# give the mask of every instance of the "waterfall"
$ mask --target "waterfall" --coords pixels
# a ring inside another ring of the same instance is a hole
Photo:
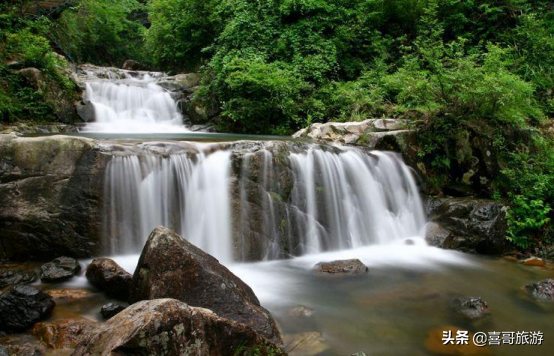
[[[425,218],[417,187],[410,170],[395,153],[368,151],[356,148],[338,148],[315,145],[302,145],[284,142],[254,143],[238,142],[222,147],[183,152],[169,150],[170,154],[156,154],[153,149],[145,152],[113,156],[107,166],[105,185],[105,246],[110,254],[138,253],[141,249],[150,231],[158,225],[167,226],[222,261],[276,259],[334,250],[338,250],[374,244],[381,244],[423,236]]]
[[[184,132],[188,131],[183,124],[183,119],[176,102],[169,93],[156,83],[157,79],[162,73],[139,73],[120,70],[116,73],[108,72],[103,74],[107,79],[99,78],[96,72],[87,72],[88,77],[86,82],[85,101],[90,103],[94,106],[95,121],[87,124],[81,131],[88,132],[131,133],[155,133]]]

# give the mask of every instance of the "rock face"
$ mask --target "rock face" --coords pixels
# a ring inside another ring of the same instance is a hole
[[[81,267],[78,261],[72,258],[68,257],[59,257],[41,266],[41,270],[40,277],[43,282],[61,282],[70,279],[80,271]]]
[[[182,238],[171,230],[163,227],[157,227],[150,235],[141,255],[133,277],[130,299],[131,303],[143,300],[162,298],[175,298],[190,305],[210,309],[221,317],[245,324],[274,343],[280,344],[281,340],[275,323],[269,312],[262,307],[250,287],[212,257]]]
[[[122,311],[125,310],[125,307],[121,305],[114,303],[109,303],[104,305],[103,305],[101,309],[101,315],[102,315],[104,319],[109,319],[116,315]]]
[[[490,314],[487,303],[479,297],[460,297],[453,299],[451,305],[453,310],[458,314],[467,319],[472,320],[477,320],[489,316]]]
[[[506,208],[502,203],[490,200],[466,198],[429,198],[426,203],[426,209],[430,220],[435,223],[429,226],[426,238],[429,244],[438,247],[482,254],[501,254],[507,251],[510,247],[505,238],[507,229]]]
[[[202,356],[213,356],[258,355],[263,356],[276,355],[285,355],[282,350],[243,324],[222,318],[208,310],[189,306],[179,301],[172,299],[158,299],[154,300],[138,302],[101,325],[83,339],[72,356],[97,356],[154,355],[177,356],[187,355]]]
[[[95,258],[87,268],[86,277],[91,284],[103,291],[109,296],[117,299],[126,300],[129,298],[129,293],[132,281],[132,275],[127,272],[114,261],[107,258]]]
[[[108,158],[101,154],[99,146],[91,139],[62,136],[57,136],[30,138],[17,137],[13,135],[0,135],[0,246],[0,257],[15,260],[43,260],[64,255],[75,257],[86,257],[100,251],[101,214],[100,203],[103,185],[103,172]]]
[[[348,260],[340,260],[329,262],[320,262],[314,266],[314,271],[318,273],[339,274],[356,274],[365,273],[369,271],[368,267],[363,264],[359,259],[352,259]]]
[[[57,349],[72,349],[76,348],[81,339],[85,334],[93,329],[97,323],[86,319],[81,319],[77,320],[71,319],[65,320],[57,320],[53,322],[47,322],[37,323],[33,328],[31,332],[41,343],[50,348]]]
[[[0,320],[0,331],[9,332],[17,332],[22,331],[28,328],[38,321],[49,315],[52,311],[55,305],[51,297],[38,289],[28,286],[14,286],[6,292],[0,295],[0,314],[2,317]]]
[[[74,98],[56,82],[51,79],[36,68],[25,68],[20,70],[19,74],[28,81],[34,89],[41,93],[44,99],[52,108],[59,121],[65,123],[73,123],[77,118],[76,112],[73,103],[75,98]]]
[[[534,298],[539,301],[554,301],[554,279],[545,279],[547,280],[542,280],[538,282],[527,285],[525,287],[526,292]]]

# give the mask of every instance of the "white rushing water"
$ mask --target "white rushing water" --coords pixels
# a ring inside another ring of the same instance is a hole
[[[176,102],[168,92],[156,83],[157,77],[163,73],[144,73],[132,75],[125,71],[119,71],[127,77],[123,79],[98,79],[93,72],[89,73],[90,80],[86,84],[85,101],[90,101],[94,108],[95,120],[84,127],[81,131],[88,132],[125,133],[170,133],[189,132],[183,124],[183,119]]]
[[[106,170],[104,223],[105,229],[105,244],[110,254],[139,253],[151,230],[160,225],[167,226],[223,262],[254,260],[271,260],[314,253],[355,248],[368,245],[392,243],[406,239],[423,239],[425,218],[416,185],[409,169],[396,154],[380,152],[368,153],[360,149],[334,149],[328,152],[315,145],[291,146],[285,158],[265,148],[252,153],[234,152],[232,148],[207,154],[203,152],[165,155],[147,154],[112,157]],[[231,171],[234,162],[241,163],[239,173]],[[280,173],[287,171],[287,178]],[[289,180],[286,185],[280,180]]]

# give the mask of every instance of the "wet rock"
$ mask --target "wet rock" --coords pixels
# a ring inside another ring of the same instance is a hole
[[[5,336],[1,338],[1,341],[10,356],[42,356],[45,354],[46,348],[37,340],[30,334],[10,334],[12,335]]]
[[[429,333],[425,343],[425,348],[435,354],[442,355],[465,356],[471,355],[472,356],[492,356],[493,352],[489,346],[479,347],[472,342],[473,338],[473,333],[468,332],[468,344],[456,344],[456,342],[444,344],[443,339],[443,332],[450,332],[455,339],[458,331],[467,331],[466,329],[460,328],[453,326],[444,326],[446,327],[433,328]]]
[[[187,355],[220,356],[249,355],[255,353],[261,356],[278,355],[285,355],[283,351],[246,325],[223,318],[206,309],[193,307],[174,299],[158,299],[135,303],[89,333],[78,346],[72,356],[113,355],[154,355],[177,356]]]
[[[284,340],[286,347],[289,356],[313,356],[321,354],[329,349],[328,345],[325,341],[321,333],[313,331],[315,332],[305,332],[294,334],[284,336]]]
[[[137,61],[133,60],[126,60],[123,65],[122,68],[122,69],[126,70],[137,71],[144,71],[148,70],[147,66]]]
[[[28,286],[16,286],[11,288],[0,296],[0,314],[2,317],[0,320],[0,331],[11,332],[17,332],[22,331],[28,328],[51,313],[55,305],[51,297],[38,289]]]
[[[81,267],[78,261],[73,258],[67,257],[59,257],[41,266],[40,278],[44,282],[61,282],[70,279],[75,275],[81,271]]]
[[[157,227],[150,235],[141,255],[133,277],[130,299],[131,303],[143,300],[162,298],[174,298],[192,305],[210,309],[222,317],[245,324],[271,341],[279,344],[281,340],[275,323],[268,311],[261,306],[252,289],[215,259],[167,228]]]
[[[89,101],[82,101],[84,102],[80,102],[75,105],[77,113],[81,119],[85,122],[93,122],[95,119],[95,109],[93,104]]]
[[[314,266],[314,271],[318,273],[322,273],[335,274],[339,273],[348,274],[358,274],[368,272],[369,268],[362,263],[359,259],[352,259],[348,260],[340,260],[329,262],[320,262]]]
[[[101,315],[102,315],[104,319],[109,319],[126,309],[126,307],[115,303],[110,303],[103,305],[101,309]]]
[[[52,259],[62,255],[74,257],[87,257],[99,251],[102,221],[100,205],[103,187],[104,167],[109,158],[101,154],[95,141],[87,138],[63,136],[19,137],[12,135],[0,135],[0,246],[0,257],[12,260],[37,260]]]
[[[90,320],[84,319],[75,320],[73,319],[66,319],[62,320],[57,320],[53,322],[45,322],[37,323],[33,328],[31,332],[42,344],[50,348],[57,349],[72,349],[76,348],[81,339],[85,334],[93,329],[97,323]]]
[[[546,263],[543,259],[535,257],[531,257],[524,260],[520,261],[523,265],[528,266],[536,266],[543,267],[547,264]]]
[[[485,254],[502,254],[510,250],[510,246],[505,238],[507,229],[507,221],[506,217],[507,207],[500,202],[486,199],[456,198],[429,198],[426,202],[426,209],[430,219],[435,225],[428,226],[427,241],[431,244],[438,247],[457,250],[465,252]]]
[[[114,261],[107,258],[95,258],[87,268],[86,275],[87,280],[93,285],[104,292],[111,297],[123,300],[127,300],[129,297],[129,292],[132,281],[132,275],[127,272]]]
[[[72,301],[84,299],[90,297],[90,291],[83,289],[53,289],[51,290],[45,290],[44,292],[49,295],[54,299],[60,299]]]
[[[38,276],[35,272],[31,270],[27,270],[19,268],[14,268],[0,267],[0,290],[10,286],[29,284],[37,280]]]
[[[540,301],[554,301],[554,279],[546,279],[538,282],[527,285],[524,287],[527,293],[537,300]]]
[[[490,316],[488,305],[482,298],[478,297],[459,297],[452,300],[451,306],[454,311],[458,314],[467,319],[472,320],[477,320],[486,317]]]
[[[300,305],[298,305],[289,310],[288,315],[292,317],[309,317],[313,315],[314,310],[311,308],[306,306]]]

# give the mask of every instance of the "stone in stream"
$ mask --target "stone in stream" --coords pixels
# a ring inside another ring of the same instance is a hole
[[[535,257],[531,257],[520,261],[523,265],[528,266],[534,266],[543,267],[547,264],[546,263],[543,259]]]
[[[311,317],[314,311],[312,308],[306,306],[300,305],[298,305],[289,310],[288,315],[292,317]]]
[[[104,305],[103,305],[101,309],[101,315],[102,315],[104,319],[109,319],[126,309],[126,307],[119,304],[113,303],[109,303]]]
[[[55,303],[49,295],[35,288],[28,286],[16,286],[11,288],[0,296],[0,331],[9,332],[17,332],[25,330],[50,314],[54,308]]]
[[[325,341],[322,334],[320,332],[313,331],[309,332],[304,332],[293,334],[285,335],[284,339],[287,351],[289,356],[315,356],[321,354],[329,349],[329,345]]]
[[[452,309],[458,314],[463,317],[470,320],[477,320],[491,315],[486,301],[479,297],[459,297],[453,299],[451,305]]]
[[[211,311],[203,308],[192,307],[175,299],[156,299],[136,303],[91,331],[83,338],[72,356],[120,355],[118,356],[150,355],[179,356],[186,355],[219,356],[240,356],[244,355],[277,356],[282,356],[286,355],[282,350],[255,331],[244,324],[220,317]]]
[[[40,273],[41,281],[46,282],[61,282],[70,279],[75,275],[81,271],[81,267],[78,261],[73,258],[67,257],[59,257],[41,266],[41,271]]]
[[[38,323],[32,328],[31,332],[41,343],[47,347],[54,349],[72,349],[76,348],[82,337],[96,326],[96,322],[86,319],[65,319],[52,322],[44,322]]]
[[[534,298],[539,301],[554,301],[554,279],[546,279],[538,282],[527,285],[524,288],[526,292]]]
[[[10,286],[29,284],[37,280],[37,274],[33,271],[29,271],[19,268],[14,268],[0,267],[0,290]]]
[[[161,298],[175,298],[190,305],[209,309],[214,311],[218,316],[238,322],[243,323],[276,344],[281,344],[280,335],[275,322],[269,312],[261,306],[252,289],[213,257],[190,243],[174,232],[164,227],[158,227],[152,231],[141,254],[138,264],[133,277],[130,299],[130,303],[145,300]]]
[[[129,292],[132,280],[132,275],[127,272],[114,261],[107,258],[96,258],[91,262],[86,271],[86,278],[92,285],[105,292],[108,296],[126,301],[129,297]]]
[[[368,267],[363,264],[359,259],[350,259],[348,260],[340,260],[328,262],[321,262],[317,264],[313,268],[315,272],[319,273],[338,274],[338,273],[345,274],[356,274],[365,273],[369,271]]]

